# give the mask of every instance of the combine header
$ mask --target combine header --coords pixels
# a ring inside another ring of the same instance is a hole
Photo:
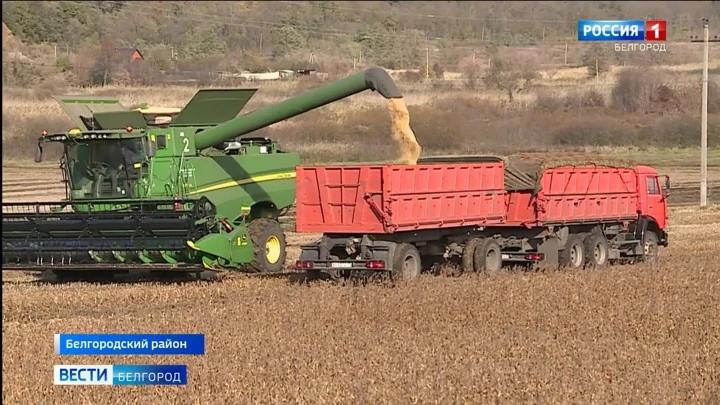
[[[61,202],[3,203],[3,228],[2,232],[3,270],[51,270],[61,276],[77,270],[109,270],[110,274],[135,269],[168,270],[192,272],[241,269],[254,272],[277,272],[283,269],[285,258],[285,238],[277,218],[295,202],[295,166],[299,163],[299,154],[282,152],[271,139],[241,137],[254,131],[366,90],[376,91],[386,98],[402,97],[396,85],[383,69],[373,68],[279,103],[237,116],[258,89],[200,90],[184,108],[159,124],[143,114],[143,109],[125,110],[117,100],[70,96],[56,98],[77,127],[65,133],[51,134],[44,132],[39,139],[36,161],[41,162],[43,145],[52,142],[64,144],[61,168],[66,186],[67,198]]]

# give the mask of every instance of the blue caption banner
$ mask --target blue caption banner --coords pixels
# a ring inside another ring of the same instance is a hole
[[[187,365],[54,365],[54,385],[111,385],[130,386],[153,385],[187,385]]]
[[[200,334],[56,334],[54,340],[55,354],[60,355],[205,355],[204,335]]]
[[[642,20],[578,20],[578,40],[581,41],[645,41],[645,22]]]

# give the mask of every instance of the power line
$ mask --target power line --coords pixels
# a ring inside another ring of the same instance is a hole
[[[244,20],[243,22],[225,21],[228,17],[210,14],[200,13],[193,13],[196,15],[205,16],[209,18],[199,18],[191,16],[185,16],[182,18],[192,21],[200,22],[206,24],[216,22],[220,22],[225,25],[245,28],[249,27],[263,29],[269,28],[252,24],[252,23],[267,24],[276,24],[281,27],[287,26],[296,30],[309,32],[321,36],[357,37],[357,35],[313,28],[290,24],[265,22],[252,20]],[[124,7],[122,11],[143,15],[157,15],[149,12],[150,8],[143,8],[139,5],[132,4],[136,9],[131,9]],[[99,6],[83,2],[75,1],[65,1],[93,9],[102,10]],[[424,39],[417,36],[392,33],[386,35],[388,36],[415,39]],[[152,10],[158,11],[153,8]]]
[[[341,10],[355,11],[369,13],[374,13],[388,15],[396,15],[411,16],[429,18],[435,18],[459,20],[486,22],[494,21],[495,22],[526,22],[549,23],[568,23],[571,21],[565,20],[534,20],[516,19],[494,18],[484,18],[457,16],[453,16],[434,14],[412,13],[408,12],[375,10],[350,7],[340,6],[336,5],[332,7]],[[293,1],[278,1],[278,2],[292,5],[319,8],[320,6],[318,5]]]
[[[192,16],[184,16],[183,18],[192,21],[210,24],[219,22],[225,25],[243,28],[250,28],[267,29],[267,26],[260,26],[254,24],[263,24],[281,27],[287,26],[299,31],[308,32],[321,37],[325,36],[346,37],[355,38],[359,35],[339,32],[332,30],[314,28],[297,25],[247,19],[237,23],[233,18],[221,15],[195,12]],[[430,38],[413,35],[394,33],[383,33],[384,37],[405,38],[419,40],[447,40],[456,45],[481,46],[493,43],[495,41],[477,39],[461,40],[443,37]],[[143,15],[157,16],[158,8],[135,3],[126,3],[121,11]],[[529,20],[493,19],[497,21],[522,22],[562,22],[567,23],[571,21],[549,20]],[[64,1],[97,10],[103,10],[97,5],[79,1],[63,0]],[[529,40],[519,43],[513,43],[513,46],[536,46],[541,40]],[[543,40],[542,44],[550,45],[557,44],[565,44],[569,40],[561,39]],[[284,3],[313,7],[318,7],[312,4],[284,1]],[[377,10],[365,10],[347,7],[340,8],[371,12],[382,12]],[[428,17],[429,15],[410,13],[403,14]],[[167,4],[181,6],[181,4],[168,1]],[[448,16],[437,16],[444,18],[456,18]],[[578,22],[573,19],[573,23]]]
[[[206,17],[201,19],[185,16],[184,18],[194,21],[206,23],[220,22],[229,26],[264,29],[269,27],[254,25],[259,24],[275,27],[291,27],[296,30],[308,32],[318,36],[357,37],[357,34],[350,34],[336,30],[315,28],[302,25],[247,19],[241,19],[242,21],[236,22],[235,18],[216,14],[194,12],[193,16]],[[375,10],[342,6],[334,6],[334,8],[361,12],[412,16],[431,18],[457,19],[473,21],[493,22],[544,23],[576,24],[578,20],[537,20],[527,19],[493,18],[459,17],[443,15],[415,13]],[[387,37],[434,40],[445,40],[461,45],[465,44],[478,46],[493,43],[493,40],[471,39],[464,40],[444,37],[427,37],[423,38],[417,35],[412,35],[396,33],[383,33]],[[139,4],[135,2],[127,2],[124,7],[125,11],[146,15],[157,15],[158,9],[153,6]],[[291,1],[278,1],[285,4],[316,8],[322,7],[314,4]],[[513,46],[536,46],[540,40],[539,36],[536,40],[528,40],[522,43],[514,43]],[[543,40],[542,44],[564,44],[568,39]],[[100,10],[98,6],[79,1],[65,1]],[[687,22],[693,22],[697,19],[690,18],[674,19],[670,23]],[[162,3],[184,7],[182,3],[168,1]],[[132,6],[136,10],[130,10],[127,6]],[[684,42],[682,41],[670,41],[674,42]]]
[[[357,34],[342,33],[324,29],[319,29],[296,25],[246,19],[238,21],[231,17],[215,14],[194,12],[192,16],[185,15],[183,18],[205,24],[220,23],[230,26],[245,28],[267,29],[267,26],[259,26],[254,24],[265,24],[275,26],[289,26],[300,31],[306,31],[321,37],[327,36],[351,37],[356,38]],[[140,15],[157,16],[159,11],[157,7],[135,3],[125,3],[123,11]],[[457,40],[440,37],[433,39],[450,40],[454,46],[483,46],[495,42],[491,40]],[[428,39],[419,36],[394,33],[386,33],[384,37],[408,38],[419,40]],[[103,10],[98,5],[77,1],[64,1],[97,10]],[[495,19],[499,21],[532,22],[570,22],[568,21]],[[542,45],[550,45],[567,44],[567,40],[556,39],[542,41]],[[513,46],[536,46],[541,42],[529,40],[522,43],[514,43]],[[375,12],[382,12],[377,10],[366,10],[350,7],[338,6],[338,8],[358,11]],[[283,1],[287,4],[318,7],[313,4]],[[414,13],[399,13],[395,14],[422,16],[428,17],[422,14]],[[183,6],[179,3],[167,1],[168,5]],[[441,15],[440,18],[456,18],[454,17]]]
[[[209,23],[218,21],[219,20],[224,24],[232,26],[247,26],[246,22],[257,24],[261,24],[279,27],[282,27],[290,25],[294,28],[302,28],[316,32],[322,32],[334,35],[338,35],[347,36],[352,34],[343,33],[337,30],[320,29],[303,27],[290,24],[255,20],[243,19],[239,23],[232,17],[224,16],[216,14],[193,12],[193,15],[208,18],[208,20],[201,20]],[[145,6],[141,4],[133,3],[126,3],[124,7],[132,6],[141,10],[157,10],[151,6]],[[181,7],[185,6],[184,4],[168,1],[162,3],[164,3]],[[77,1],[72,2],[87,5],[87,4]],[[257,28],[265,28],[263,27],[254,27]]]
[[[323,29],[308,27],[295,24],[278,23],[245,19],[241,22],[237,22],[229,17],[215,14],[201,13],[193,13],[194,16],[185,16],[182,18],[192,21],[200,22],[206,24],[221,23],[231,27],[267,29],[267,26],[259,26],[254,24],[263,24],[281,27],[290,27],[296,30],[301,31],[308,32],[321,37],[326,36],[347,37],[356,38],[359,34],[352,34]],[[419,40],[445,40],[450,41],[456,44],[480,45],[493,43],[493,40],[482,40],[476,39],[464,40],[442,37],[436,37],[428,38],[426,34],[424,37],[416,35],[394,33],[390,32],[388,33],[383,33],[383,37],[404,38]],[[123,11],[143,15],[147,15],[156,16],[158,10],[152,6],[148,6],[132,3],[126,3],[121,12]],[[103,10],[97,5],[78,1],[62,0],[64,1],[97,10]],[[538,41],[533,41],[529,40],[524,43],[516,43],[515,46],[521,46],[536,45]],[[558,40],[547,41],[546,39],[543,43],[548,44],[564,44],[566,40]],[[165,2],[169,4],[180,5],[177,3]],[[514,20],[517,22],[523,22],[523,20]]]
[[[419,13],[403,12],[395,10],[390,11],[380,10],[375,10],[363,8],[358,8],[334,5],[333,8],[341,10],[355,11],[369,13],[411,16],[430,18],[436,18],[484,22],[511,22],[538,23],[577,24],[578,19],[568,20],[555,20],[527,19],[497,18],[455,16],[434,14],[426,13],[428,14]],[[321,7],[320,5],[293,1],[278,1],[278,2],[292,5],[317,8]],[[674,23],[676,22],[695,21],[698,19],[688,18],[678,19],[674,18],[670,22]]]

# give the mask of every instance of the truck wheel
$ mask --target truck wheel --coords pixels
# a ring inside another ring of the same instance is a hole
[[[586,252],[585,262],[588,267],[599,268],[606,266],[608,263],[609,252],[608,254],[608,244],[605,236],[601,233],[592,233],[585,237],[584,244],[585,254]]]
[[[475,250],[474,257],[475,268],[480,272],[498,272],[502,267],[502,257],[501,248],[497,241],[491,238],[485,238],[482,242]]]
[[[396,246],[393,261],[393,266],[392,275],[394,280],[411,280],[419,277],[421,270],[421,259],[419,251],[414,245],[406,243],[401,243]]]
[[[462,257],[462,273],[468,273],[475,272],[477,269],[475,265],[475,253],[477,246],[482,243],[483,239],[477,238],[471,238],[466,244],[463,250]]]
[[[560,252],[559,261],[561,267],[567,267],[573,269],[578,269],[583,267],[585,262],[585,251],[582,237],[578,234],[571,234],[568,239],[563,250]]]
[[[657,260],[659,252],[659,239],[656,233],[652,231],[647,231],[645,234],[643,244],[643,254],[641,260],[645,262],[654,262]]]
[[[254,256],[252,261],[248,267],[253,271],[264,273],[276,273],[282,271],[286,258],[286,243],[285,236],[278,222],[267,218],[261,218],[251,221],[248,227],[248,233],[252,241],[254,252]]]

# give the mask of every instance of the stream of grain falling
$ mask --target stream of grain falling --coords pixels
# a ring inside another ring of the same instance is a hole
[[[415,165],[421,153],[421,148],[416,139],[415,135],[410,127],[410,117],[407,107],[402,98],[392,98],[388,100],[388,107],[392,121],[391,137],[400,144],[400,156],[398,162],[400,164]]]

